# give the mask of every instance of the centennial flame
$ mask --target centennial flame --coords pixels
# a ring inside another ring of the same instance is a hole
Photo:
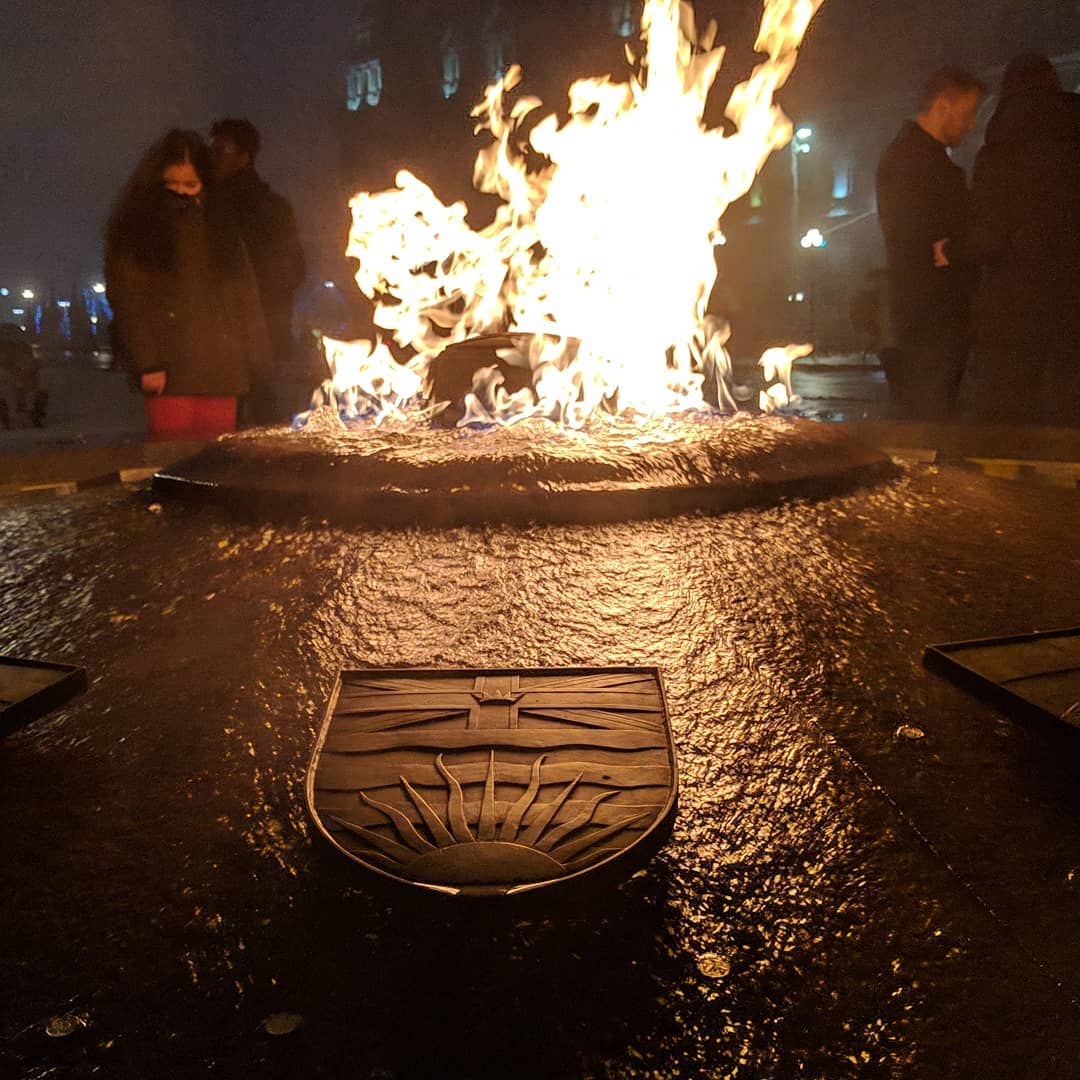
[[[478,372],[462,423],[505,423],[534,414],[579,427],[600,410],[645,414],[704,407],[702,383],[715,377],[721,408],[734,409],[726,323],[704,312],[716,272],[713,250],[724,210],[748,191],[770,153],[788,143],[793,127],[773,98],[794,69],[798,47],[821,0],[765,0],[756,49],[767,57],[733,91],[725,111],[735,130],[708,129],[703,120],[706,99],[725,54],[715,43],[715,24],[698,35],[691,6],[674,0],[646,0],[641,23],[642,56],[627,52],[632,72],[626,83],[604,78],[580,79],[569,89],[569,119],[561,125],[553,114],[532,123],[542,102],[531,96],[508,97],[522,78],[516,66],[489,88],[475,109],[476,131],[491,136],[475,161],[474,186],[502,199],[492,222],[478,232],[469,227],[465,203],[443,204],[426,184],[403,169],[393,190],[355,196],[347,254],[358,259],[357,285],[375,304],[375,322],[413,356],[402,366],[382,343],[327,341],[333,387],[322,391],[349,415],[379,419],[403,415],[408,402],[430,387],[430,370],[442,348],[479,334],[504,331],[519,335],[500,359],[531,369],[533,389],[507,395],[495,366]],[[790,366],[810,345],[769,350],[761,360],[767,381],[778,380],[760,400],[766,411],[788,403]]]

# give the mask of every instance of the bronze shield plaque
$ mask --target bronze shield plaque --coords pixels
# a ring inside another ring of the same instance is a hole
[[[597,871],[629,874],[654,853],[670,831],[676,809],[677,771],[659,671],[652,668],[396,670],[342,670],[307,773],[307,804],[319,829],[339,851],[383,879],[441,893],[468,896],[510,895],[569,883]]]

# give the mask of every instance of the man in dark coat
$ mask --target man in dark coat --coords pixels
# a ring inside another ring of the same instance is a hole
[[[228,205],[247,248],[255,274],[271,344],[272,370],[253,372],[251,392],[245,404],[244,418],[248,423],[262,424],[273,423],[283,419],[276,400],[274,374],[288,372],[292,362],[292,316],[293,294],[305,277],[305,264],[292,208],[286,199],[273,191],[256,172],[255,162],[261,143],[259,132],[249,120],[229,118],[217,121],[212,125],[210,151],[218,185],[217,193]]]
[[[970,301],[974,277],[968,246],[969,196],[964,172],[950,160],[948,149],[959,145],[973,129],[984,87],[974,76],[960,68],[948,67],[933,74],[923,88],[917,120],[906,122],[879,162],[877,173],[878,216],[885,243],[889,273],[893,330],[899,350],[887,374],[898,413],[908,419],[942,419],[954,414],[969,347]]]
[[[978,418],[990,423],[1080,423],[1080,97],[1063,93],[1051,63],[1044,57],[1027,53],[1014,59],[1005,70],[1000,100],[975,163],[973,190],[973,246],[984,268],[976,300],[975,401]]]

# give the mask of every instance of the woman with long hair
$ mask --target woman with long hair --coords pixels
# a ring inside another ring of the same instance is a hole
[[[114,313],[114,344],[124,353],[134,390],[143,393],[151,438],[210,438],[235,429],[237,398],[249,392],[249,370],[261,365],[270,347],[253,274],[240,235],[214,201],[207,148],[197,133],[173,129],[147,150],[121,192],[108,219],[105,242],[105,267],[108,298]]]

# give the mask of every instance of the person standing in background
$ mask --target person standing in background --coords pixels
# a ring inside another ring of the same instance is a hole
[[[289,371],[293,363],[292,314],[294,293],[305,278],[305,263],[292,207],[286,199],[272,190],[256,171],[255,164],[261,145],[260,133],[248,119],[228,118],[216,121],[211,128],[210,154],[219,192],[245,244],[253,266],[271,344],[268,367],[253,372],[252,387],[242,412],[245,423],[270,424],[284,419],[275,389],[275,376]]]
[[[237,399],[249,390],[249,372],[263,364],[269,345],[254,276],[241,239],[213,197],[208,150],[197,132],[171,130],[146,151],[116,200],[105,231],[106,294],[114,313],[114,340],[125,356],[133,388],[144,395],[150,438],[212,438],[236,428]]]
[[[880,160],[877,171],[878,214],[887,254],[893,327],[898,348],[889,376],[898,411],[904,419],[939,420],[955,415],[959,388],[966,366],[970,342],[970,305],[974,282],[974,263],[968,251],[969,193],[963,170],[949,159],[949,149],[960,145],[974,128],[976,113],[986,89],[978,79],[959,67],[946,67],[934,73],[922,88],[917,119],[907,121]]]
[[[1000,102],[987,127],[986,138],[976,160],[973,184],[973,245],[983,267],[975,307],[974,385],[976,414],[982,422],[1080,425],[1080,162],[1080,96],[1063,92],[1054,68],[1045,56],[1024,53],[1011,61],[1004,72]]]

